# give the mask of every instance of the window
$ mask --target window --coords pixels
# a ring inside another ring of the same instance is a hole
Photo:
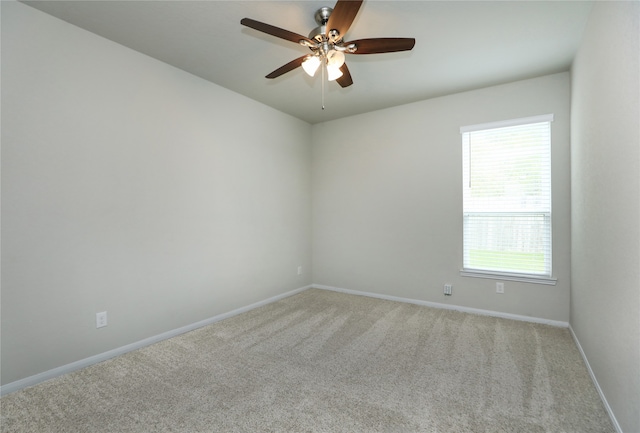
[[[551,125],[553,114],[528,118],[471,126],[461,128],[463,147],[463,264],[461,275],[555,284],[552,274],[551,161]]]

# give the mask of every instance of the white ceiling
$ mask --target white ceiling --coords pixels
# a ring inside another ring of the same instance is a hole
[[[259,32],[241,25],[240,19],[247,17],[305,35],[316,26],[313,15],[322,6],[333,6],[336,0],[261,1],[55,1],[24,1],[29,5],[97,34],[311,123],[315,123],[439,96],[568,70],[577,49],[592,3],[580,1],[394,1],[369,0],[364,2],[345,40],[380,37],[412,37],[416,39],[415,48],[409,52],[368,55],[348,55],[346,59],[355,84],[344,89],[334,82],[325,83],[325,111],[321,109],[322,88],[320,75],[309,77],[299,68],[271,81],[263,77],[284,64],[308,52],[307,48]]]

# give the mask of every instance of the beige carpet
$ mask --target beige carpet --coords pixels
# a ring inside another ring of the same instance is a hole
[[[433,432],[577,432],[614,432],[568,329],[475,315],[313,289],[241,315],[6,396],[1,399],[1,432]]]

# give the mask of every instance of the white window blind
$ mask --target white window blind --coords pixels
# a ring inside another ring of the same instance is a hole
[[[552,115],[547,115],[482,125],[477,125],[461,128],[463,149],[463,271],[473,271],[546,277],[551,277],[552,250],[551,209],[551,127]]]

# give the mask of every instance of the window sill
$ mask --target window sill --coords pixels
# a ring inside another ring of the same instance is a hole
[[[495,272],[475,270],[464,270],[460,270],[460,275],[464,277],[469,277],[491,279],[503,280],[548,285],[556,285],[557,281],[557,278],[546,277],[522,274],[515,274]]]

